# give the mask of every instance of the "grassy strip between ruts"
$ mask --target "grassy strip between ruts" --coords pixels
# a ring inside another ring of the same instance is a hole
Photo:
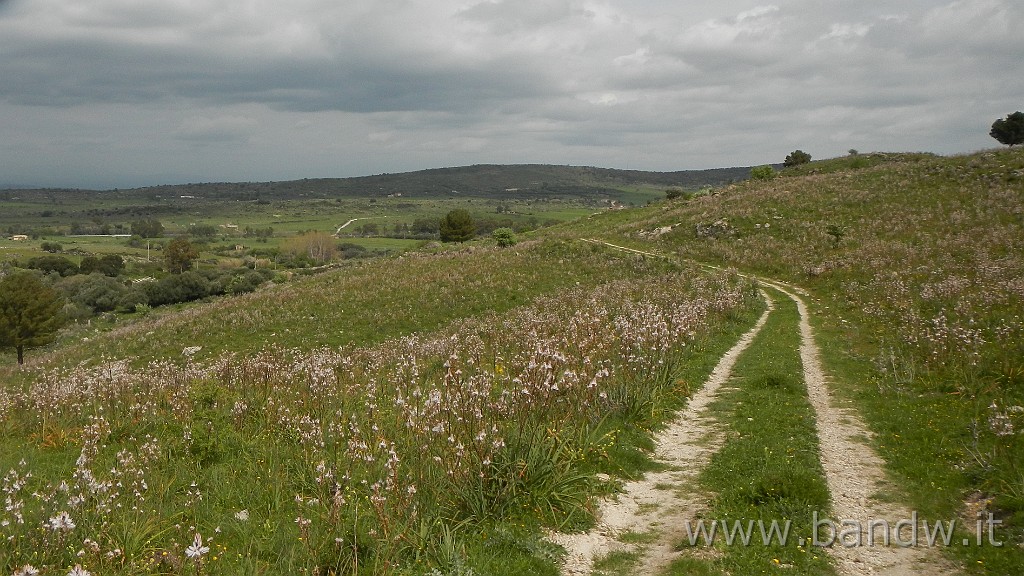
[[[777,292],[771,292],[777,307],[760,335],[738,361],[728,391],[711,406],[727,426],[727,443],[714,455],[699,480],[714,496],[708,513],[690,524],[690,536],[680,544],[689,551],[670,567],[669,574],[834,574],[833,567],[823,550],[811,547],[814,511],[824,516],[829,507],[829,495],[819,457],[814,412],[807,398],[799,352],[798,313],[794,303]]]

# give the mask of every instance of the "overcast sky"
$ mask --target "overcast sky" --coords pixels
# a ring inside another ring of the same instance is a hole
[[[677,0],[0,0],[0,184],[112,188],[163,183],[282,180],[309,177],[340,177],[482,163],[550,163],[653,170],[694,169],[778,162],[798,147],[818,159],[845,154],[847,150],[967,152],[999,145],[987,135],[992,121],[1024,107],[1024,4],[1018,0],[719,0],[715,2]]]

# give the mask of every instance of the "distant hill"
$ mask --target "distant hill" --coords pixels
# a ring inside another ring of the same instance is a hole
[[[623,187],[644,186],[678,187],[692,189],[708,186],[717,186],[748,178],[750,167],[741,167],[669,172],[655,172],[587,167],[545,165],[474,165],[461,167],[441,168],[411,172],[347,178],[325,178],[272,182],[198,183],[103,191],[71,189],[0,190],[0,199],[18,198],[30,202],[43,198],[51,198],[66,193],[74,193],[79,201],[83,196],[100,195],[105,199],[148,199],[184,196],[241,200],[309,198],[368,197],[399,194],[425,198],[446,198],[455,194],[479,197],[504,198],[510,196],[564,197],[601,196],[621,191]]]

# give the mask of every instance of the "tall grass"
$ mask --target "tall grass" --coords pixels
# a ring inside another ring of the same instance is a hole
[[[275,346],[248,355],[226,351],[208,359],[154,360],[140,366],[126,359],[32,368],[21,384],[4,386],[0,404],[0,425],[8,441],[0,450],[0,467],[13,470],[2,481],[7,500],[0,531],[9,545],[0,550],[0,567],[10,572],[27,564],[53,571],[80,565],[97,573],[237,574],[250,573],[372,574],[486,569],[496,549],[514,566],[554,567],[555,550],[540,543],[538,526],[585,526],[590,520],[589,498],[599,488],[591,473],[603,466],[614,436],[608,422],[637,421],[636,406],[646,404],[650,388],[670,394],[671,367],[685,360],[688,347],[759,304],[751,285],[734,277],[690,271],[572,288],[507,312],[459,320],[438,331],[406,335],[370,345],[310,349]],[[494,549],[478,545],[482,532],[491,532]]]

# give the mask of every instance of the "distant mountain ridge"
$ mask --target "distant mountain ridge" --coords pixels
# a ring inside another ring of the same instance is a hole
[[[718,186],[749,177],[750,167],[739,167],[663,172],[572,166],[527,164],[523,165],[477,165],[430,169],[411,172],[343,178],[320,178],[273,182],[198,183],[155,186],[129,189],[97,190],[48,188],[31,190],[23,188],[0,190],[0,194],[37,195],[52,195],[62,193],[115,195],[126,198],[144,198],[194,196],[207,198],[268,199],[284,199],[302,197],[366,197],[402,194],[420,197],[448,197],[456,193],[479,197],[501,197],[513,190],[519,195],[556,196],[584,196],[618,190],[625,186],[659,186],[692,189],[704,186]]]

